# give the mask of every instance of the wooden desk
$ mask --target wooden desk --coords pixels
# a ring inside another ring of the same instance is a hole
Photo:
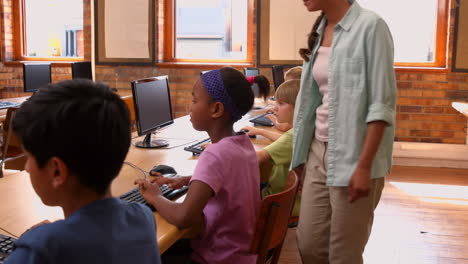
[[[468,117],[468,103],[466,102],[452,102],[452,107],[464,115]]]
[[[22,103],[28,99],[30,97],[28,96],[23,96],[25,97],[6,98],[0,99],[0,101],[7,101],[11,102]],[[0,122],[3,122],[5,120],[7,111],[7,108],[0,110]]]
[[[30,96],[22,96],[24,97],[5,98],[1,98],[0,101],[4,101],[15,102],[20,103],[20,104],[27,100]],[[123,98],[132,96],[131,90],[122,90],[124,91],[119,91],[118,94]],[[5,120],[6,116],[7,108],[3,109],[0,109],[0,122],[2,122]]]
[[[18,236],[31,226],[45,219],[54,220],[63,219],[63,213],[60,207],[49,207],[44,205],[34,191],[30,182],[29,176],[26,170],[18,173],[8,175],[0,179],[0,195],[2,202],[0,209],[0,226]],[[175,124],[160,132],[158,136],[168,139],[171,144],[172,149],[145,149],[137,148],[132,145],[125,161],[130,162],[146,171],[150,170],[154,165],[161,164],[171,165],[182,175],[191,175],[196,165],[197,158],[189,152],[183,150],[184,146],[177,146],[185,143],[190,144],[196,140],[208,137],[207,133],[195,131],[192,127],[188,116],[175,119]],[[161,253],[168,249],[173,243],[191,231],[190,229],[181,230],[169,223],[156,212],[154,214],[157,225],[157,237],[159,248]],[[143,177],[143,172],[124,164],[118,176],[111,185],[112,195],[118,196],[135,187],[134,180]],[[257,149],[270,142],[261,138],[252,140]],[[236,129],[249,124],[248,120],[241,120],[235,125]],[[139,137],[132,140],[132,143],[143,139]]]

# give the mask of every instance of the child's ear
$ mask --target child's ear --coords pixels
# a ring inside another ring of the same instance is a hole
[[[63,185],[67,180],[69,175],[69,171],[68,168],[64,162],[60,158],[56,157],[52,157],[49,161],[49,165],[52,173],[52,185],[55,189]]]
[[[214,118],[218,118],[222,117],[225,111],[224,106],[224,104],[220,102],[216,102],[212,104],[212,117]]]

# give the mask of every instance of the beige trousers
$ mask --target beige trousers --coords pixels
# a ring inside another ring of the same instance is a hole
[[[385,180],[381,178],[372,180],[371,192],[368,197],[363,197],[352,203],[348,203],[348,188],[326,186],[327,144],[314,139],[311,145],[307,164],[306,164],[298,228],[297,229],[297,241],[303,264],[320,264],[324,263],[339,264],[358,264],[363,263],[362,255],[370,234],[373,221],[374,211],[380,199]]]

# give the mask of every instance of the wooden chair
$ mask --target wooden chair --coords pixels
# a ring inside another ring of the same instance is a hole
[[[284,191],[276,194],[266,196],[261,202],[261,206],[257,220],[254,236],[251,244],[250,253],[258,255],[257,264],[266,262],[268,254],[271,249],[272,253],[271,263],[277,263],[288,228],[288,223],[294,203],[296,194],[298,189],[298,176],[294,171],[290,171]]]
[[[8,169],[24,170],[24,168],[26,161],[26,157],[21,145],[19,138],[15,134],[12,128],[12,121],[16,113],[19,109],[19,107],[12,107],[7,110],[6,118],[4,121],[2,129],[3,135],[3,139],[1,149],[1,153],[2,155],[0,163],[0,178],[3,177],[3,168]]]
[[[126,95],[128,96],[123,96],[121,97],[124,102],[126,103],[130,113],[130,119],[131,123],[132,131],[136,131],[136,123],[135,110],[133,96],[131,95]]]

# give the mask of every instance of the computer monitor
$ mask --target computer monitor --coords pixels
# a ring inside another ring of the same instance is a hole
[[[172,111],[170,92],[168,80],[168,76],[160,76],[158,77],[154,77],[132,81],[131,84],[134,103],[138,136],[146,135],[143,141],[137,142],[134,146],[142,148],[159,148],[168,146],[169,144],[166,140],[156,139],[151,139],[152,132],[174,123]]]
[[[24,92],[35,92],[41,87],[47,85],[51,83],[51,67],[50,63],[24,63],[23,66],[23,72]]]
[[[75,62],[71,64],[72,75],[72,79],[88,79],[92,80],[93,79],[92,72],[92,66],[90,61],[84,61],[82,62]]]
[[[284,79],[284,75],[283,66],[281,65],[276,65],[272,66],[272,73],[274,84],[275,90],[285,81]]]
[[[259,75],[259,70],[256,68],[244,68],[244,73],[245,77],[255,76]]]

